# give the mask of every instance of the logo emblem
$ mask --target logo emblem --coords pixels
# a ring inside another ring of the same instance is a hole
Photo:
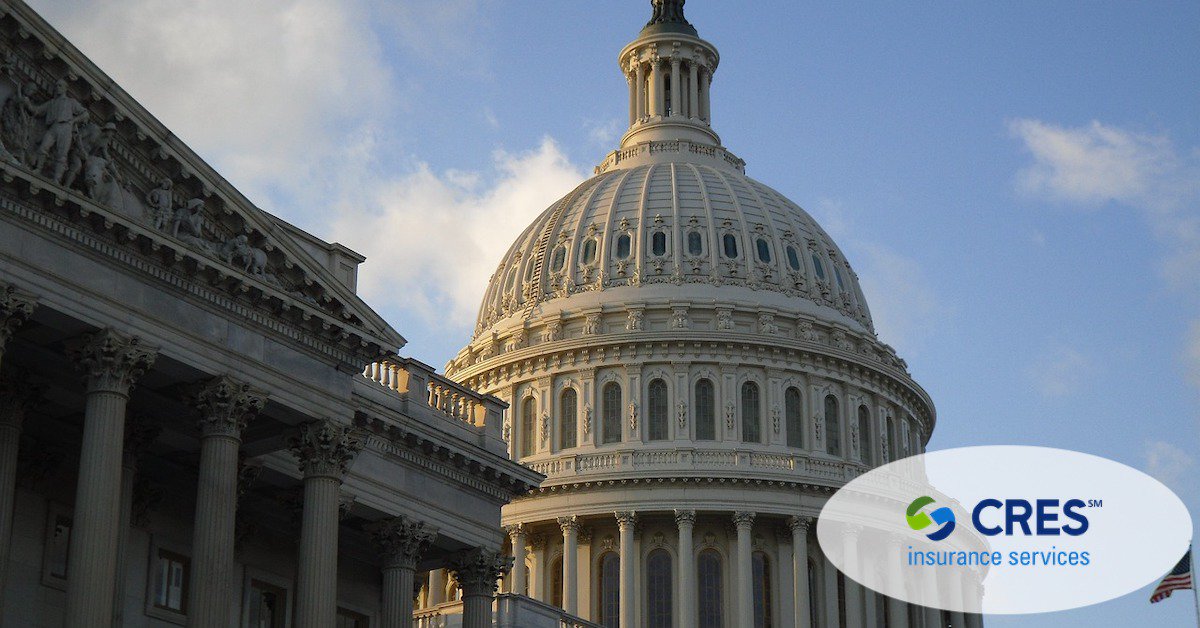
[[[913,501],[908,507],[906,513],[907,522],[911,529],[917,531],[922,530],[934,524],[940,525],[938,529],[926,535],[930,540],[935,541],[943,540],[951,534],[955,527],[955,516],[949,507],[938,507],[928,514],[922,510],[926,505],[934,504],[935,500],[928,496],[921,496]]]

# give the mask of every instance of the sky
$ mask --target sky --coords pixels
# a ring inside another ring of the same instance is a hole
[[[985,444],[1024,444],[1067,448],[1112,458],[1160,478],[1200,514],[1200,56],[1200,3],[1190,2],[727,2],[691,0],[686,16],[723,53],[712,87],[713,123],[725,146],[747,161],[747,172],[806,208],[835,238],[860,276],[882,340],[896,346],[939,409],[930,450]],[[410,341],[401,353],[440,367],[468,341],[487,278],[516,235],[538,214],[590,174],[626,128],[627,92],[615,56],[649,18],[648,2],[278,0],[274,1],[30,0],[33,7],[257,205],[318,235],[366,254],[359,293]],[[988,619],[988,626],[1192,626],[1196,616],[1188,591],[1149,606],[1149,586],[1114,601],[1057,614]]]

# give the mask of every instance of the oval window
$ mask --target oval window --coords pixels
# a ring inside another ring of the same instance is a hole
[[[565,264],[566,249],[565,245],[560,245],[555,250],[552,256],[551,263],[551,270],[554,272],[560,272]]]
[[[699,231],[691,231],[688,235],[688,250],[690,255],[698,256],[703,253],[703,240]]]
[[[812,259],[816,275],[819,279],[823,280],[826,278],[822,263],[819,257],[815,253],[812,255]]]
[[[621,234],[618,238],[616,244],[616,257],[619,259],[624,259],[628,258],[630,254],[631,242],[630,236],[627,234]]]
[[[584,244],[582,250],[582,263],[585,265],[590,265],[595,261],[596,253],[596,239],[588,239]]]
[[[786,249],[786,253],[789,266],[793,271],[799,271],[801,267],[797,252],[794,247],[789,245]]]
[[[723,246],[725,257],[732,259],[734,259],[738,257],[737,237],[732,234],[725,234],[723,237]]]
[[[765,263],[771,263],[771,255],[770,248],[767,242],[764,238],[758,238],[756,242],[756,250],[759,261]]]
[[[667,240],[666,233],[661,231],[657,231],[652,234],[651,241],[651,248],[653,256],[664,256],[666,253]]]

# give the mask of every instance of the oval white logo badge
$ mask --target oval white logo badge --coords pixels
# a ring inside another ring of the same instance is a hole
[[[817,538],[828,559],[848,577],[882,594],[922,606],[972,613],[1001,614],[1054,612],[1099,603],[1131,592],[1164,576],[1188,550],[1192,532],[1191,517],[1181,500],[1166,486],[1138,470],[1104,458],[1066,450],[1020,446],[991,446],[953,449],[911,457],[876,468],[847,484],[830,498],[818,519]]]

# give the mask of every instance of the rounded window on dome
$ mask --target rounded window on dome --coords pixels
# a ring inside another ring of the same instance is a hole
[[[553,252],[550,265],[552,272],[561,272],[565,264],[566,250],[566,245],[559,245]]]
[[[527,283],[533,281],[535,273],[535,266],[532,262],[527,266],[525,276],[525,280]]]
[[[735,259],[738,257],[738,245],[736,236],[732,234],[725,234],[722,239],[724,255],[728,258]]]
[[[690,255],[698,256],[703,254],[703,237],[699,231],[689,231],[687,238],[688,251]]]
[[[771,251],[768,242],[763,238],[758,238],[756,241],[756,250],[759,261],[763,263],[771,263]]]
[[[815,273],[818,278],[824,281],[826,277],[822,263],[819,257],[814,253],[812,256],[812,260],[814,265]]]
[[[505,291],[511,290],[515,283],[516,278],[518,269],[514,266],[509,272],[504,284],[505,288],[504,287]]]
[[[794,271],[798,271],[802,268],[795,247],[790,245],[786,247],[786,254],[789,266]]]
[[[654,256],[660,257],[666,255],[667,245],[667,236],[665,232],[661,231],[655,231],[651,237],[651,251]]]
[[[834,268],[836,282],[840,290],[845,291],[845,287],[840,269]]]
[[[595,261],[596,253],[596,240],[593,238],[585,241],[582,248],[581,257],[582,264],[589,265]]]
[[[615,256],[619,259],[625,259],[629,257],[631,250],[631,237],[627,234],[622,234],[617,238],[616,245]]]

